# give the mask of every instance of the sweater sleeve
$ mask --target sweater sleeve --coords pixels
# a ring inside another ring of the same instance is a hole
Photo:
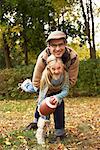
[[[67,46],[68,47],[66,47],[69,53],[70,53],[71,63],[70,61],[70,66],[68,67],[69,79],[70,86],[73,87],[76,83],[78,75],[79,69],[79,58],[77,52],[71,48]]]
[[[64,98],[68,95],[69,91],[69,81],[68,74],[66,74],[66,78],[64,84],[61,89],[61,92],[53,96],[55,96],[58,100],[59,105],[61,103],[63,98]]]
[[[46,60],[44,59],[43,58],[43,57],[45,54],[44,50],[38,57],[34,70],[32,81],[33,86],[39,89],[40,87],[40,82],[43,70],[44,70],[45,66],[45,64],[43,60]]]
[[[40,106],[42,102],[46,97],[47,91],[48,91],[48,87],[46,86],[42,89],[40,89],[39,94],[38,106]]]
[[[79,59],[77,54],[75,62],[69,67],[69,81],[71,86],[74,86],[76,83],[78,75],[79,67]]]

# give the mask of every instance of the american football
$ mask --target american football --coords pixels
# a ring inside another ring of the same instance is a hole
[[[43,100],[40,106],[39,110],[40,114],[46,116],[54,112],[57,106],[58,105],[56,105],[52,103],[50,103],[50,97],[47,97],[47,98]]]

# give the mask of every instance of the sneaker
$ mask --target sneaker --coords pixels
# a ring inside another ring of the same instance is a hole
[[[58,136],[54,136],[49,142],[49,143],[54,144],[60,143],[63,139],[67,137],[67,135],[65,133],[64,135]]]
[[[33,123],[31,123],[24,129],[27,130],[32,130],[33,128],[33,130],[37,129],[37,123],[31,122]]]

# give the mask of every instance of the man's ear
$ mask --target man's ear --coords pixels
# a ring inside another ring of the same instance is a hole
[[[50,47],[50,45],[51,44],[47,43],[47,47]]]

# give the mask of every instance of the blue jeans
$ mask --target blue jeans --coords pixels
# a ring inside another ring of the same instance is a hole
[[[53,112],[54,116],[55,128],[56,129],[64,129],[65,127],[65,122],[64,109],[64,101],[62,100],[61,104],[57,106],[57,107],[54,113]]]

